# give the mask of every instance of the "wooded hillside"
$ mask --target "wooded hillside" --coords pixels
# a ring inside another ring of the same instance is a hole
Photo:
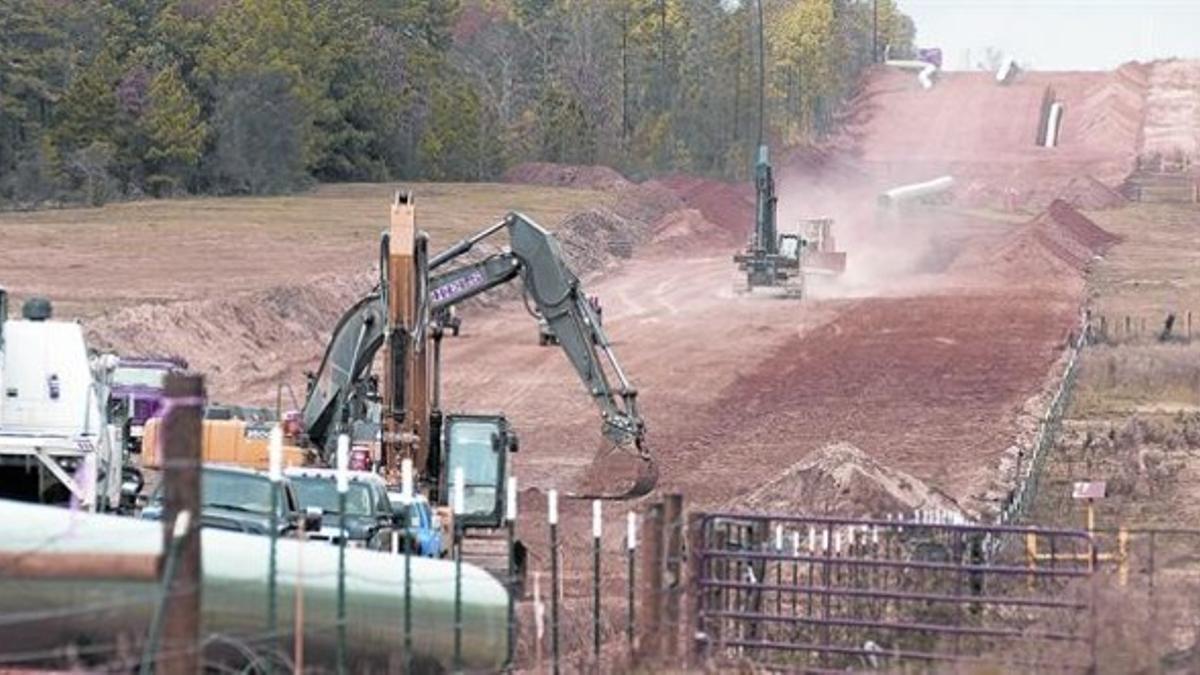
[[[674,170],[735,177],[746,173],[757,134],[758,94],[756,19],[753,3],[718,0],[0,0],[0,204],[9,207],[183,193],[261,194],[291,191],[316,181],[486,180],[513,163],[534,160],[611,165],[635,176]],[[888,45],[893,55],[911,52],[914,28],[889,0],[864,0],[766,0],[768,140],[789,145],[811,140],[830,130],[834,112],[873,58],[873,25],[878,25],[878,53]]]

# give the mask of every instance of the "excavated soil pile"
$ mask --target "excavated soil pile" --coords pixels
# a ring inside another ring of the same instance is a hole
[[[510,167],[502,176],[503,182],[600,190],[616,190],[632,185],[627,179],[614,169],[604,166],[582,166],[541,162],[527,162]]]
[[[976,267],[993,268],[1003,277],[1027,283],[1052,282],[1064,275],[1083,276],[1096,256],[1102,254],[1120,239],[1097,225],[1062,200],[1054,200],[1048,209],[1020,228],[999,247],[989,250],[976,250],[962,256],[954,267]]]
[[[180,355],[186,358],[193,370],[206,374],[211,399],[243,403],[274,401],[277,383],[295,382],[303,370],[316,367],[337,317],[371,288],[377,278],[374,272],[340,276],[332,275],[318,278],[305,285],[278,287],[243,295],[209,300],[137,305],[101,317],[89,323],[88,344],[124,354]]]
[[[671,175],[650,181],[645,184],[663,187],[673,192],[686,206],[698,210],[705,219],[739,241],[745,238],[753,228],[755,201],[753,184],[747,183],[732,183],[683,175]]]
[[[623,216],[615,210],[603,207],[588,209],[575,213],[562,222],[556,231],[569,265],[576,274],[584,274],[601,269],[615,258],[629,257],[635,247],[649,238],[652,232],[652,223]]]
[[[1056,197],[1078,209],[1091,210],[1102,210],[1119,208],[1127,204],[1127,199],[1118,192],[1090,176],[1083,176],[1072,179]]]
[[[851,517],[884,517],[888,514],[918,510],[961,512],[952,499],[909,474],[889,468],[850,443],[834,443],[810,454],[761,487],[730,504],[735,508],[768,513],[825,513]]]
[[[671,211],[658,220],[654,225],[653,243],[669,247],[673,250],[709,249],[713,243],[724,242],[731,246],[738,242],[733,234],[707,220],[699,210],[690,208]]]
[[[1149,75],[1149,92],[1147,98],[1147,110],[1141,151],[1141,155],[1172,158],[1182,155],[1200,160],[1200,60],[1172,60],[1155,63]]]
[[[1079,119],[1078,124],[1070,129],[1071,135],[1063,134],[1062,143],[1078,143],[1100,151],[1119,151],[1123,155],[1136,153],[1146,116],[1150,66],[1129,62],[1086,88],[1077,107]],[[1071,104],[1067,101],[1064,115],[1072,115]],[[1125,166],[1124,171],[1130,170],[1132,166]]]

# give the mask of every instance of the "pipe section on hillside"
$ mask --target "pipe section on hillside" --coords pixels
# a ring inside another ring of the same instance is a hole
[[[1050,148],[1056,147],[1060,130],[1063,108],[1061,103],[1056,102],[1051,104],[1049,110],[1045,136],[1043,142],[1043,147]]]
[[[918,72],[917,78],[922,87],[927,90],[933,88],[933,75],[937,72],[938,68],[933,64],[928,62],[915,60],[887,60],[884,65],[899,68],[905,70],[914,70]]]
[[[997,82],[1001,84],[1007,84],[1014,78],[1019,70],[1014,58],[1010,56],[1005,58],[997,72],[996,77]]]
[[[20,579],[0,574],[0,614],[5,620],[5,642],[26,653],[61,652],[70,644],[90,649],[111,645],[113,652],[90,655],[99,663],[115,662],[117,644],[138,644],[145,636],[158,595],[158,580]],[[212,529],[202,530],[203,571],[202,630],[210,646],[237,644],[261,651],[267,624],[267,574],[270,542],[268,538]],[[0,553],[95,554],[98,561],[117,555],[160,555],[163,540],[162,523],[0,500]],[[348,646],[353,670],[385,670],[403,642],[404,566],[395,555],[359,549],[346,550],[346,593]],[[303,589],[305,663],[331,668],[335,667],[338,548],[325,543],[281,539],[278,543],[279,624],[284,634],[278,647],[291,651],[296,589]],[[454,641],[454,563],[415,557],[411,559],[414,663],[452,670]],[[467,671],[499,671],[507,658],[507,592],[500,582],[474,565],[462,564],[463,666]]]
[[[889,207],[945,192],[952,188],[955,180],[950,176],[943,176],[933,180],[896,187],[881,193],[878,197],[878,205],[885,207]]]

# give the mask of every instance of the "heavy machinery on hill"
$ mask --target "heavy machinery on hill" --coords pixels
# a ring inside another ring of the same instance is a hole
[[[804,297],[806,274],[839,275],[845,270],[845,253],[835,251],[831,219],[825,218],[801,220],[799,232],[780,232],[777,223],[777,195],[767,146],[763,139],[765,108],[765,65],[762,3],[758,1],[759,44],[759,83],[760,87],[758,145],[755,169],[756,205],[755,224],[748,247],[733,257],[740,272],[745,273],[745,282],[734,289],[739,292],[751,292],[758,288],[776,289],[789,297]]]
[[[468,527],[498,528],[504,513],[508,454],[518,447],[507,419],[501,414],[449,413],[441,409],[441,326],[435,319],[449,308],[519,277],[538,314],[545,319],[600,412],[602,434],[614,447],[629,450],[641,458],[639,474],[627,491],[586,497],[627,498],[646,494],[656,485],[657,473],[649,452],[643,447],[644,425],[636,406],[637,393],[622,370],[592,306],[577,277],[568,269],[556,238],[527,217],[517,212],[432,257],[428,253],[428,237],[416,229],[412,198],[399,194],[392,210],[392,226],[381,242],[381,278],[377,288],[353,306],[340,320],[312,383],[301,417],[303,433],[327,460],[340,433],[350,433],[357,439],[379,438],[377,461],[388,476],[397,476],[401,458],[412,458],[419,481],[435,505],[447,506],[451,468],[464,467],[468,510],[462,522]],[[505,230],[510,247],[470,263],[463,260],[476,244]],[[382,383],[370,373],[378,352],[382,352]]]

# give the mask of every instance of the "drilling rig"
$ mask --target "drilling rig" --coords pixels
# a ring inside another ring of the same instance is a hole
[[[755,225],[748,247],[733,257],[740,272],[745,273],[745,283],[734,289],[739,292],[751,292],[758,287],[779,290],[787,297],[803,297],[805,292],[805,274],[839,275],[845,270],[845,253],[836,251],[832,231],[832,220],[827,218],[806,219],[801,221],[799,231],[780,233],[777,222],[777,197],[768,148],[764,140],[765,96],[765,56],[762,1],[757,2],[759,35],[759,94],[758,146],[754,172],[756,193]]]

